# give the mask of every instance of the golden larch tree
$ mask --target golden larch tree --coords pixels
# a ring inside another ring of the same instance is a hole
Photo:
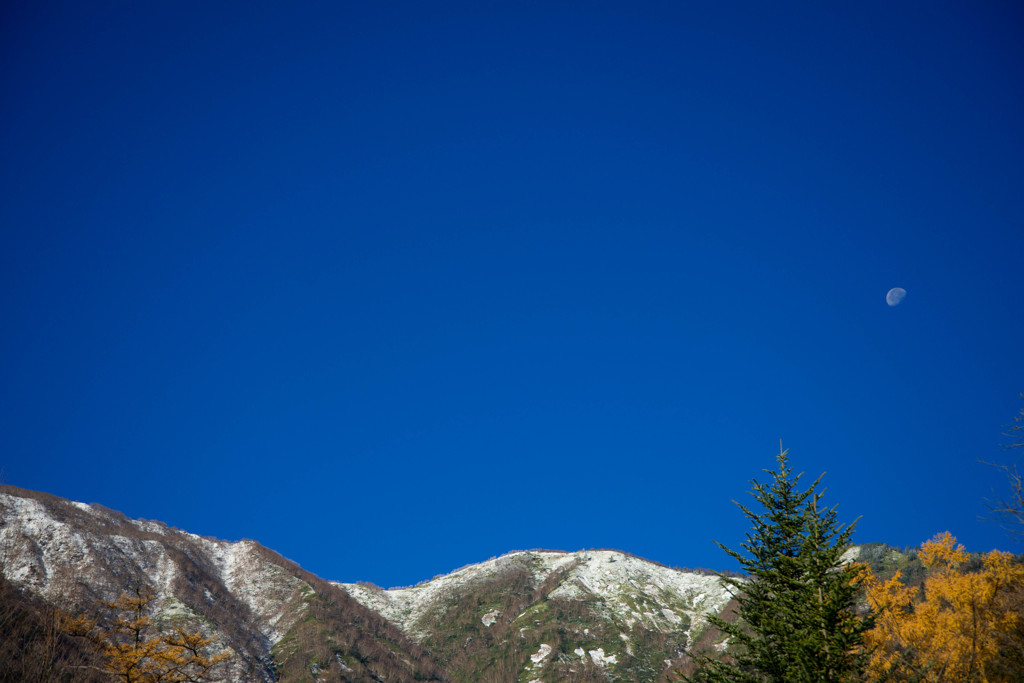
[[[866,644],[874,649],[868,666],[873,680],[973,681],[991,683],[1024,680],[1013,645],[1023,625],[1019,605],[1024,586],[1024,566],[1009,553],[994,551],[982,556],[980,569],[968,572],[969,555],[948,531],[923,544],[919,554],[929,573],[922,586],[904,586],[898,573],[886,582],[873,577],[868,582],[867,599],[877,616],[874,629],[867,633]]]
[[[175,627],[163,632],[156,630],[149,614],[156,599],[155,593],[141,582],[137,582],[130,593],[124,593],[116,601],[103,603],[113,617],[104,625],[98,618],[83,614],[66,622],[66,632],[92,641],[101,656],[105,672],[121,683],[196,683],[209,680],[214,667],[228,659],[228,651],[210,654],[212,638],[204,637],[199,629],[193,632],[183,627]]]

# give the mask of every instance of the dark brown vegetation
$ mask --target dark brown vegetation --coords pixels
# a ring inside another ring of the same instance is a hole
[[[293,607],[306,606],[304,616],[273,649],[277,675],[281,681],[309,680],[310,675],[321,681],[348,681],[371,680],[392,682],[411,681],[446,681],[443,670],[423,649],[414,643],[395,626],[351,597],[342,589],[314,575],[269,549],[259,546],[257,551],[264,560],[283,568],[304,582],[310,589],[293,596]]]
[[[108,680],[94,667],[97,662],[92,648],[61,631],[61,613],[58,607],[26,594],[13,585],[0,572],[0,682],[53,683],[90,683]]]

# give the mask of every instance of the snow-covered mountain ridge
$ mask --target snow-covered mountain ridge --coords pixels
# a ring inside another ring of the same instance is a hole
[[[112,510],[13,487],[0,487],[0,571],[16,587],[56,604],[82,610],[116,598],[134,581],[144,581],[158,593],[157,621],[183,619],[200,625],[235,656],[226,680],[441,680],[464,681],[655,680],[678,662],[684,648],[695,642],[706,629],[705,613],[721,613],[731,597],[717,577],[673,569],[619,551],[516,551],[407,588],[384,590],[368,584],[327,583],[251,540],[232,542],[194,535],[153,521],[132,520]]]
[[[421,639],[426,635],[421,622],[433,606],[451,599],[465,586],[500,575],[504,567],[516,561],[524,562],[530,567],[535,584],[541,584],[560,568],[569,570],[547,597],[556,599],[603,600],[612,615],[630,630],[638,623],[655,630],[673,631],[688,617],[687,637],[691,637],[706,626],[705,613],[719,613],[731,597],[717,577],[670,568],[619,551],[605,550],[585,550],[571,553],[554,551],[515,551],[408,588],[383,590],[366,584],[339,584],[358,600],[400,626],[414,638]],[[495,620],[501,614],[491,611],[481,616],[482,623]]]
[[[684,660],[684,650],[707,630],[706,613],[721,614],[732,597],[718,577],[672,569],[616,550],[589,550],[570,553],[551,551],[519,551],[470,566],[412,587],[386,590],[368,584],[340,584],[355,598],[394,623],[430,651],[454,660],[468,652],[472,662],[474,643],[482,644],[493,661],[510,660],[520,663],[518,671],[494,671],[474,665],[469,667],[474,674],[516,674],[512,679],[527,682],[551,680],[655,680]],[[461,640],[461,646],[449,651],[453,639]]]
[[[299,580],[279,568],[260,559],[255,541],[229,542],[195,535],[148,520],[117,519],[116,514],[79,502],[69,503],[101,525],[131,527],[139,532],[99,534],[88,531],[74,519],[58,519],[53,516],[48,506],[38,500],[0,493],[0,506],[4,511],[0,533],[0,550],[6,578],[47,598],[57,600],[68,589],[65,573],[73,568],[77,579],[98,595],[107,596],[102,574],[106,570],[141,570],[152,587],[162,596],[173,596],[175,580],[182,577],[183,568],[171,558],[167,544],[188,544],[204,558],[231,595],[248,608],[256,618],[261,634],[269,644],[281,638],[280,599],[274,601],[273,594],[286,594],[297,588]],[[119,559],[125,562],[123,567],[116,566]]]
[[[308,680],[312,666],[324,674],[348,668],[348,680],[374,680],[374,676],[391,676],[390,680],[443,680],[442,672],[432,659],[394,627],[338,589],[251,540],[232,542],[198,536],[148,520],[133,520],[101,506],[69,501],[52,495],[5,486],[0,488],[0,569],[5,579],[21,590],[72,612],[95,609],[102,601],[113,601],[137,582],[146,583],[157,595],[155,619],[159,622],[185,621],[215,637],[217,647],[231,652],[232,667],[224,673],[226,681]],[[338,643],[329,661],[312,661],[321,654],[314,646],[327,637]]]

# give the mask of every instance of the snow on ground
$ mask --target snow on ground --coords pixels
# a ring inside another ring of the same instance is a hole
[[[624,642],[626,654],[632,656],[633,654],[632,644],[628,635],[624,633],[620,633],[619,636]]]
[[[416,631],[416,622],[429,611],[432,606],[452,595],[463,586],[490,576],[497,575],[526,554],[540,564],[539,572],[542,577],[571,562],[574,556],[568,553],[542,551],[510,553],[481,563],[464,567],[450,574],[441,576],[409,588],[395,588],[386,590],[367,584],[337,583],[354,598],[402,628],[414,638],[421,638],[427,634]]]
[[[460,587],[496,574],[524,554],[533,562],[535,580],[538,584],[554,571],[578,560],[578,564],[550,596],[574,599],[603,598],[606,607],[628,627],[638,623],[645,627],[660,630],[677,630],[685,614],[691,622],[687,634],[692,639],[694,630],[704,628],[706,611],[719,612],[731,597],[718,578],[673,569],[616,551],[599,550],[564,553],[545,551],[515,552],[455,571],[409,588],[383,589],[367,584],[339,584],[359,601],[401,627],[414,638],[422,638],[427,634],[418,630],[417,623],[433,606],[453,595]],[[480,617],[485,625],[493,624],[498,615],[490,612]]]
[[[85,512],[92,514],[96,514],[96,511],[88,504],[76,501],[72,501],[71,505]]]
[[[852,546],[843,553],[840,560],[845,563],[855,562],[859,559],[862,552],[862,546]]]
[[[0,555],[18,559],[4,568],[9,579],[45,594],[60,587],[53,572],[68,566],[89,567],[99,555],[114,552],[137,559],[159,592],[169,596],[178,570],[161,539],[181,535],[200,548],[216,569],[228,590],[246,604],[260,621],[266,638],[274,644],[291,624],[280,623],[283,607],[297,591],[309,590],[302,581],[261,557],[254,541],[227,542],[173,530],[157,522],[111,518],[114,524],[129,524],[152,537],[132,538],[124,535],[84,533],[73,526],[75,521],[55,519],[44,503],[31,498],[0,494],[0,514],[11,522],[0,527]],[[515,552],[477,564],[411,587],[385,590],[366,584],[339,584],[354,597],[419,640],[427,634],[417,631],[417,622],[435,606],[471,583],[501,574],[512,566],[529,566],[538,585],[559,568],[575,565],[550,597],[585,599],[600,598],[609,614],[628,628],[638,623],[649,629],[676,630],[688,616],[691,630],[703,625],[705,611],[720,611],[730,597],[716,577],[681,572],[615,551],[600,550],[571,553],[548,551]],[[102,521],[110,513],[85,504],[68,502],[68,510],[82,511]],[[488,627],[495,624],[501,613],[494,609],[477,617]],[[22,548],[27,538],[33,539],[32,548]]]
[[[617,654],[605,655],[604,648],[597,648],[588,651],[588,653],[595,665],[603,667],[609,664],[617,664]]]
[[[305,583],[273,564],[266,562],[259,556],[257,544],[249,539],[233,543],[215,542],[224,546],[218,549],[224,565],[221,571],[222,580],[231,593],[245,603],[259,619],[266,638],[273,644],[278,642],[292,624],[281,622],[286,613],[285,607],[293,593],[305,587]]]
[[[687,635],[692,639],[694,628],[703,628],[706,611],[719,612],[731,597],[717,577],[685,572],[656,564],[621,552],[601,550],[574,553],[583,560],[581,565],[572,571],[572,576],[551,593],[551,597],[586,598],[588,593],[605,598],[606,605],[627,625],[639,623],[650,629],[669,630],[682,622],[681,611],[689,616],[691,625]],[[639,608],[641,602],[651,603],[650,609]],[[671,603],[671,608],[659,607]]]
[[[93,561],[94,551],[72,525],[52,517],[46,505],[38,500],[0,493],[0,568],[8,579],[50,599],[58,599],[73,586],[75,573],[87,571]]]
[[[549,644],[542,643],[539,648],[538,652],[530,656],[534,665],[540,664],[544,659],[550,655],[552,648]]]
[[[9,580],[55,600],[68,588],[71,573],[81,574],[103,564],[102,559],[123,556],[143,569],[148,580],[161,597],[161,610],[177,615],[187,608],[171,595],[179,569],[163,542],[153,537],[132,538],[121,534],[90,531],[79,527],[73,518],[65,518],[59,507],[51,508],[36,499],[0,493],[0,566]],[[304,584],[284,570],[262,559],[253,541],[228,542],[169,529],[161,523],[144,520],[129,520],[79,502],[61,501],[69,508],[88,513],[99,522],[113,525],[125,524],[158,537],[180,537],[195,545],[213,564],[227,589],[248,606],[260,621],[270,644],[279,640],[287,626],[279,623],[291,595]]]
[[[160,523],[147,520],[128,520],[132,525],[141,530],[150,533],[161,535],[165,535],[167,530],[166,526]]]

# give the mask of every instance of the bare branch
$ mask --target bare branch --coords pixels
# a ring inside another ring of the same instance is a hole
[[[985,500],[986,507],[993,515],[992,520],[999,522],[1012,537],[1024,540],[1024,475],[1020,468],[1021,457],[1009,464],[1004,464],[981,461],[979,462],[1001,470],[1006,476],[1010,492]],[[1024,408],[1022,408],[1003,434],[1012,441],[1002,445],[1008,450],[1024,447]],[[1024,400],[1024,393],[1020,396]]]

